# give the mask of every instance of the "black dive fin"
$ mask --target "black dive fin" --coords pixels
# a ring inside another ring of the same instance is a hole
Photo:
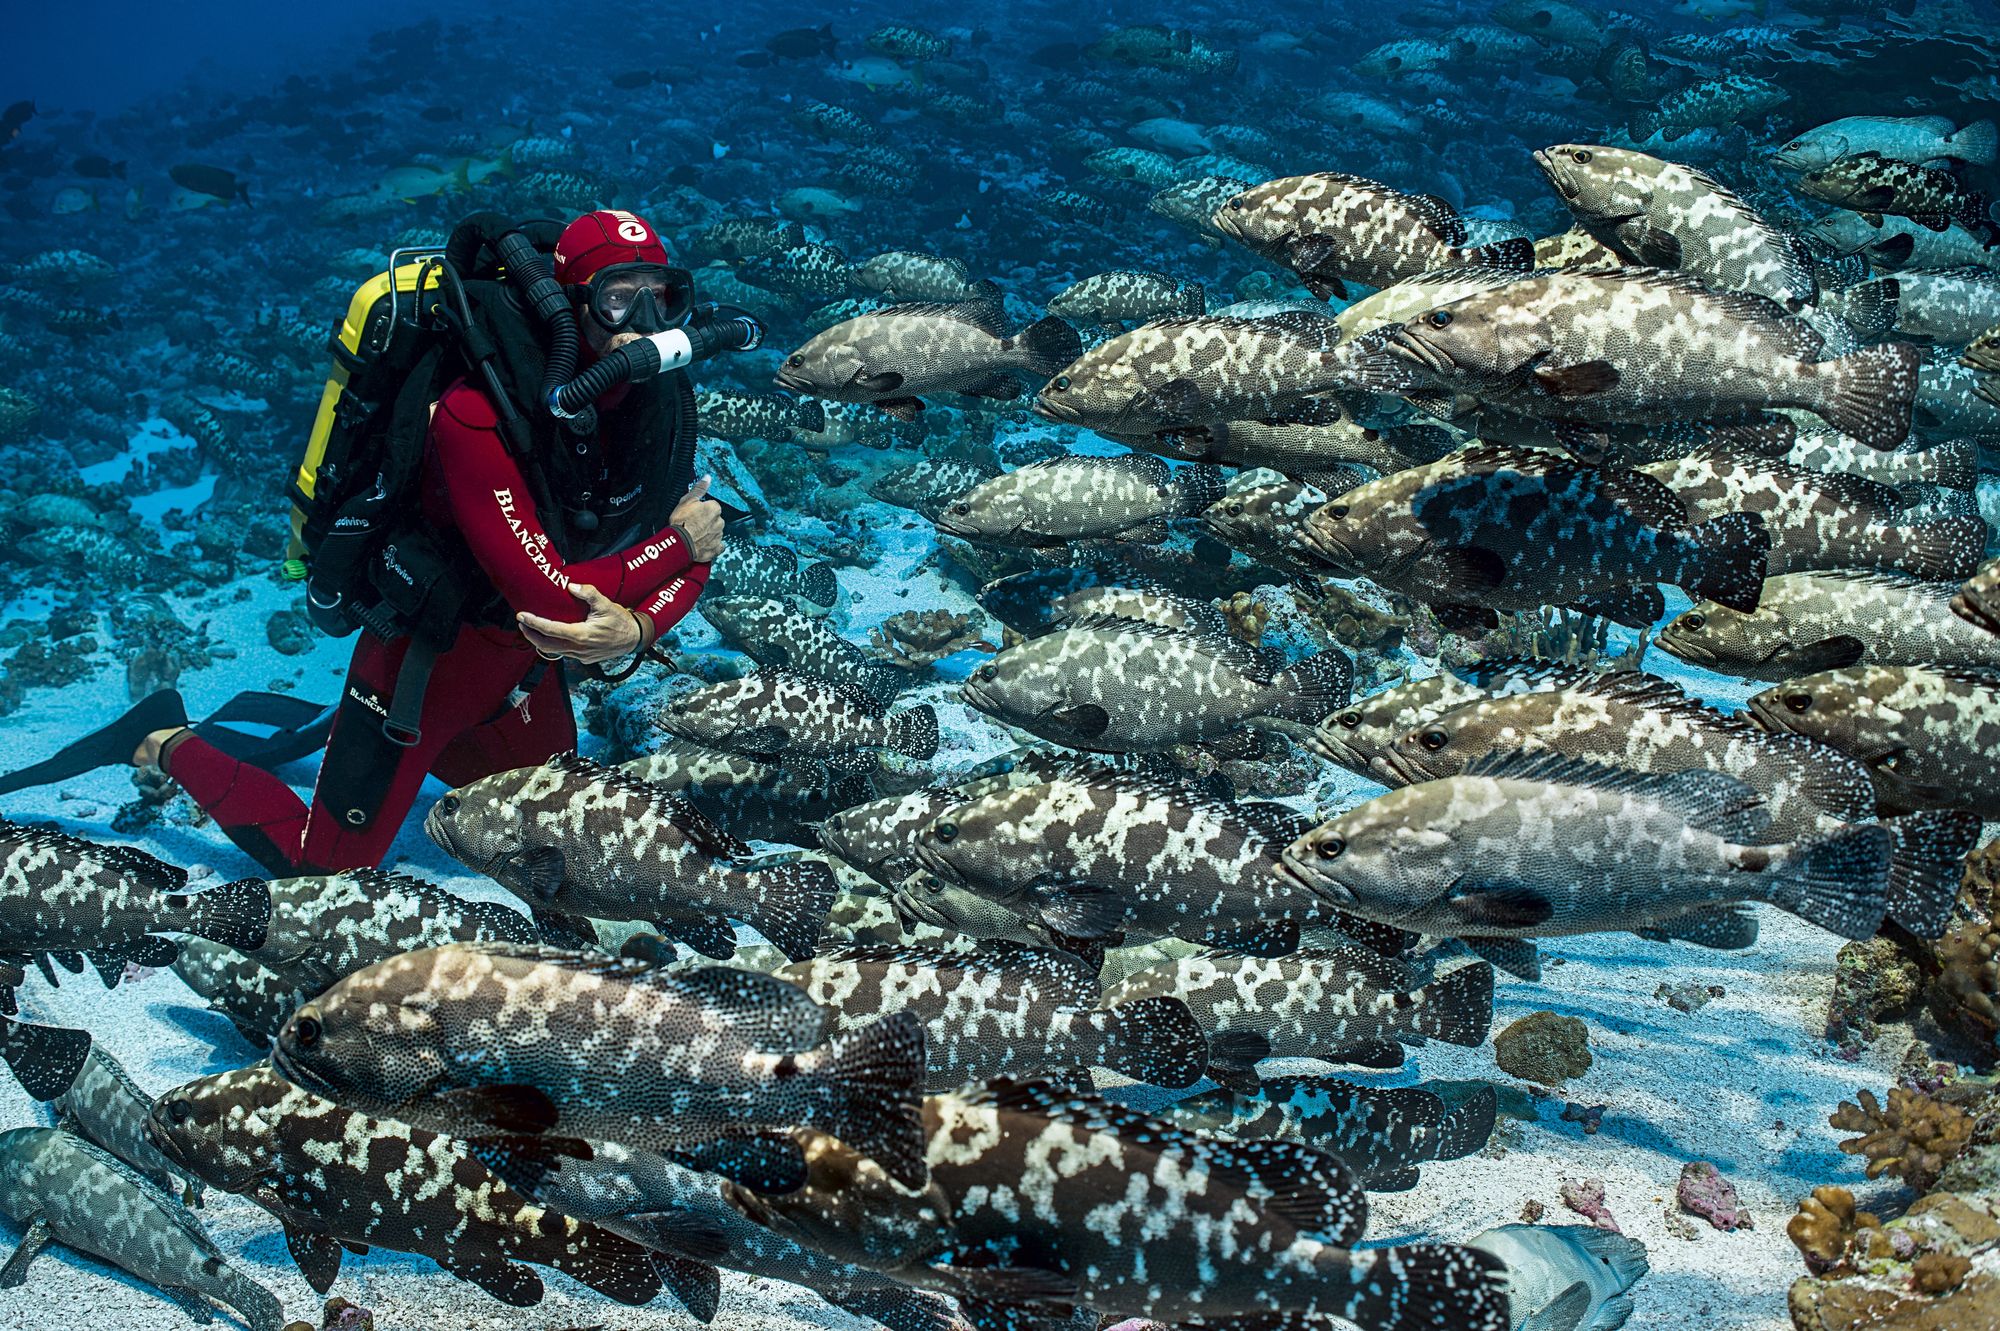
[[[0,795],[72,779],[103,767],[128,764],[141,741],[152,731],[177,728],[188,724],[184,704],[177,690],[162,690],[146,697],[113,722],[76,740],[44,760],[0,777]]]

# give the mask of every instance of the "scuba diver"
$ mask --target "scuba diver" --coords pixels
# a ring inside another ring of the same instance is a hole
[[[394,401],[402,414],[408,464],[397,467],[395,409],[342,417],[325,409],[295,497],[295,528],[312,554],[307,611],[336,634],[361,628],[340,702],[318,721],[328,737],[310,804],[268,769],[311,748],[259,740],[226,722],[265,719],[255,702],[310,703],[246,693],[221,712],[191,726],[178,692],[161,691],[44,762],[0,780],[0,794],[121,762],[162,769],[244,850],[275,875],[378,866],[430,774],[454,787],[576,748],[566,667],[622,679],[697,602],[722,544],[726,519],[695,470],[694,392],[682,367],[705,356],[757,346],[762,330],[744,312],[695,306],[691,274],[673,265],[653,226],[626,210],[598,210],[571,221],[553,243],[553,272],[524,234],[491,216],[469,220],[421,274],[381,293],[389,322],[350,319],[350,327],[387,328],[380,367],[350,353],[348,388]],[[420,359],[437,337],[397,352],[396,312],[419,304],[457,334],[446,355]],[[329,430],[378,431],[365,465],[314,454]],[[534,336],[530,313],[559,335],[550,349]],[[371,371],[398,381],[371,386]]]

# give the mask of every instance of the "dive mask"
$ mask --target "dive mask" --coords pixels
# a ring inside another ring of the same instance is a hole
[[[687,270],[651,261],[609,265],[592,276],[588,283],[571,289],[572,300],[585,306],[596,323],[608,332],[631,331],[647,335],[677,327],[685,322],[693,304],[693,279]]]

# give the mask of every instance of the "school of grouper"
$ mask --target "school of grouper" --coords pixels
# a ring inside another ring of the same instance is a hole
[[[0,1136],[0,1209],[31,1225],[1,1284],[52,1238],[112,1260],[206,1319],[210,1300],[277,1331],[279,1300],[229,1263],[187,1209],[205,1187],[246,1194],[276,1217],[302,1274],[324,1293],[349,1250],[404,1249],[516,1306],[538,1301],[544,1264],[628,1305],[668,1292],[704,1322],[718,1311],[718,1266],[797,1283],[892,1329],[1094,1327],[1104,1318],[1248,1331],[1351,1322],[1370,1331],[1614,1328],[1645,1263],[1636,1243],[1600,1230],[1508,1225],[1466,1243],[1362,1248],[1368,1197],[1485,1145],[1495,1098],[1256,1073],[1267,1057],[1393,1068],[1422,1041],[1485,1042],[1496,968],[1535,979],[1539,940],[1607,930],[1711,948],[1749,948],[1765,903],[1847,939],[1941,932],[1983,817],[2000,818],[2000,560],[1986,565],[1970,443],[1909,447],[1918,394],[1976,415],[2000,395],[2000,266],[1983,204],[1956,172],[1994,162],[1994,125],[1864,114],[1806,130],[1771,153],[1800,195],[1833,206],[1800,234],[1702,171],[1635,148],[1560,142],[1532,158],[1576,224],[1543,240],[1501,235],[1437,197],[1330,170],[1271,179],[1219,153],[1192,176],[1172,153],[1270,150],[1257,129],[1152,118],[1131,134],[1167,150],[1078,141],[1102,174],[1156,188],[1153,209],[1292,273],[1311,296],[1205,309],[1201,286],[1151,270],[1087,276],[1014,332],[996,290],[954,259],[895,251],[856,265],[785,218],[718,221],[696,243],[741,265],[736,295],[874,296],[823,312],[775,376],[793,396],[709,391],[704,426],[769,439],[924,411],[1036,389],[1035,412],[1133,449],[1121,457],[1058,455],[1007,472],[931,457],[882,485],[952,538],[1027,562],[979,593],[1010,643],[970,674],[963,700],[1039,743],[998,764],[881,796],[879,753],[928,760],[939,746],[932,708],[887,709],[894,679],[823,623],[833,570],[737,542],[701,610],[771,668],[682,695],[654,720],[673,744],[618,768],[570,755],[452,792],[426,819],[436,844],[518,896],[532,915],[376,869],[186,892],[186,872],[138,850],[17,825],[0,831],[0,925],[11,993],[29,972],[172,964],[272,1056],[149,1098],[86,1033],[8,1021],[0,1054],[64,1124]],[[1664,618],[1663,583],[1692,599],[1656,645],[1703,668],[1773,684],[1730,715],[1647,673],[1498,658],[1354,698],[1355,664],[1336,647],[1289,663],[1257,647],[1215,600],[1243,587],[1244,558],[1281,579],[1364,579],[1466,634],[1554,606],[1645,629]],[[1777,82],[1662,61],[1582,9],[1508,1],[1486,22],[1389,43],[1356,68],[1409,78],[1580,51],[1662,140],[1761,117],[1788,97]],[[1157,754],[1253,755],[1275,734],[1392,789],[1324,822],[1196,780]],[[1124,28],[1087,49],[1099,66],[1185,88],[1234,58],[1184,30]],[[851,81],[896,87],[951,53],[945,37],[896,26],[874,33]],[[798,112],[847,145],[857,189],[895,152],[863,116],[818,102]],[[1097,1093],[1089,1067],[1162,1088],[1219,1087],[1144,1113]],[[1234,568],[1161,543],[1190,516],[1239,553]],[[1320,116],[1359,125],[1407,113],[1371,94],[1335,93]],[[820,844],[838,864],[761,859],[743,838]],[[1056,190],[1045,207],[1104,225],[1110,203]],[[852,211],[830,190],[796,190],[789,211]],[[801,59],[811,32],[774,39],[777,59]]]

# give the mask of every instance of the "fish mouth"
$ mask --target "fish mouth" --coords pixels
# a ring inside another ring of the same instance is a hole
[[[1714,668],[1718,658],[1714,651],[1679,636],[1669,630],[1659,635],[1655,640],[1655,644],[1667,652],[1688,662],[1705,668]]]
[[[1038,394],[1031,408],[1035,413],[1058,423],[1069,424],[1078,424],[1081,420],[1082,414],[1080,409],[1069,403],[1053,401],[1045,391]]]
[[[774,381],[779,387],[805,395],[816,395],[813,384],[803,376],[782,366],[774,376]]]
[[[1535,151],[1532,155],[1534,162],[1548,179],[1552,187],[1566,202],[1573,202],[1577,196],[1578,189],[1569,171],[1547,149]]]
[[[1281,880],[1306,891],[1322,902],[1337,907],[1348,907],[1356,904],[1356,898],[1347,888],[1332,880],[1322,880],[1299,867],[1294,861],[1292,852],[1288,850],[1273,867],[1272,873]]]
[[[1396,779],[1391,785],[1415,785],[1435,778],[1392,746],[1377,756],[1370,764],[1371,770],[1384,769]]]

